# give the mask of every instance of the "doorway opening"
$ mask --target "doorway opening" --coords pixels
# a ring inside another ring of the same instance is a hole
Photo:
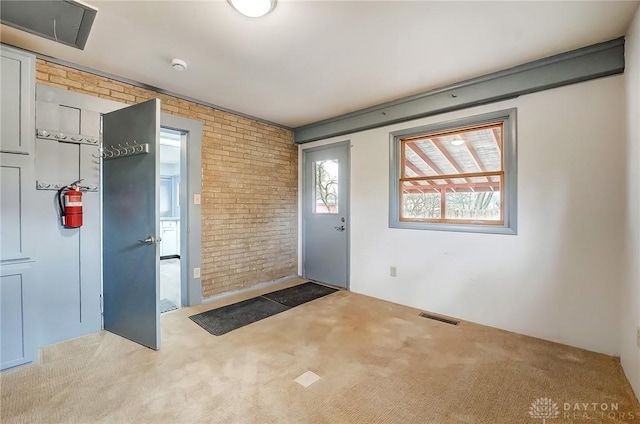
[[[103,114],[102,149],[123,156],[113,160],[102,160],[102,219],[103,329],[158,351],[161,345],[161,304],[160,263],[162,234],[160,227],[160,142],[161,131],[168,144],[179,145],[179,186],[170,187],[178,202],[179,211],[171,211],[169,218],[175,218],[175,248],[178,261],[179,277],[174,279],[174,293],[180,293],[174,304],[176,308],[183,306],[193,306],[202,302],[200,278],[201,254],[201,145],[202,123],[191,119],[160,113],[160,100],[155,99]],[[131,151],[136,145],[138,139],[137,150]]]
[[[182,284],[181,280],[182,272],[182,267],[180,243],[181,225],[180,199],[181,175],[181,146],[186,140],[187,134],[183,132],[165,128],[160,128],[159,159],[160,163],[159,172],[160,176],[159,209],[158,213],[160,234],[160,312],[163,313],[178,309],[182,306]]]

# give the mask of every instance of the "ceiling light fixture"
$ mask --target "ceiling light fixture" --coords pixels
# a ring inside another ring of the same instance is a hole
[[[264,16],[271,12],[275,8],[277,0],[228,0],[229,4],[236,10],[240,13],[248,17],[256,18]]]
[[[185,71],[187,68],[187,62],[181,59],[175,58],[171,60],[171,65],[174,70],[181,71]]]
[[[456,134],[452,140],[451,139],[450,143],[455,146],[459,146],[465,143],[465,142],[460,136]]]

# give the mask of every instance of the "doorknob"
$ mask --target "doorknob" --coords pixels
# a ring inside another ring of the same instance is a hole
[[[149,244],[150,245],[155,243],[156,241],[153,236],[149,235],[151,236],[147,236],[145,239],[141,240],[137,240],[141,243]]]
[[[333,227],[338,231],[343,232],[341,231],[345,231],[345,226],[343,225],[339,227],[335,226],[337,227]]]

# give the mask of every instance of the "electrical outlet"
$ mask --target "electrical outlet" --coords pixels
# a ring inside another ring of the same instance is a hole
[[[639,349],[640,347],[640,325],[637,329],[637,345]]]
[[[194,201],[193,199],[194,205],[200,205],[201,203],[201,195],[199,194],[194,194]]]
[[[390,276],[392,277],[396,277],[397,275],[397,268],[395,266],[391,266],[390,269]]]
[[[195,267],[197,268],[193,268],[193,278],[200,278],[201,276],[201,272],[199,267]]]

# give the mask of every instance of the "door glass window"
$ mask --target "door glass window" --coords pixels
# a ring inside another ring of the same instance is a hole
[[[324,160],[314,161],[314,188],[315,194],[313,197],[314,201],[313,208],[313,213],[324,214],[337,214],[339,210],[338,185],[338,173],[339,163],[337,159]]]

